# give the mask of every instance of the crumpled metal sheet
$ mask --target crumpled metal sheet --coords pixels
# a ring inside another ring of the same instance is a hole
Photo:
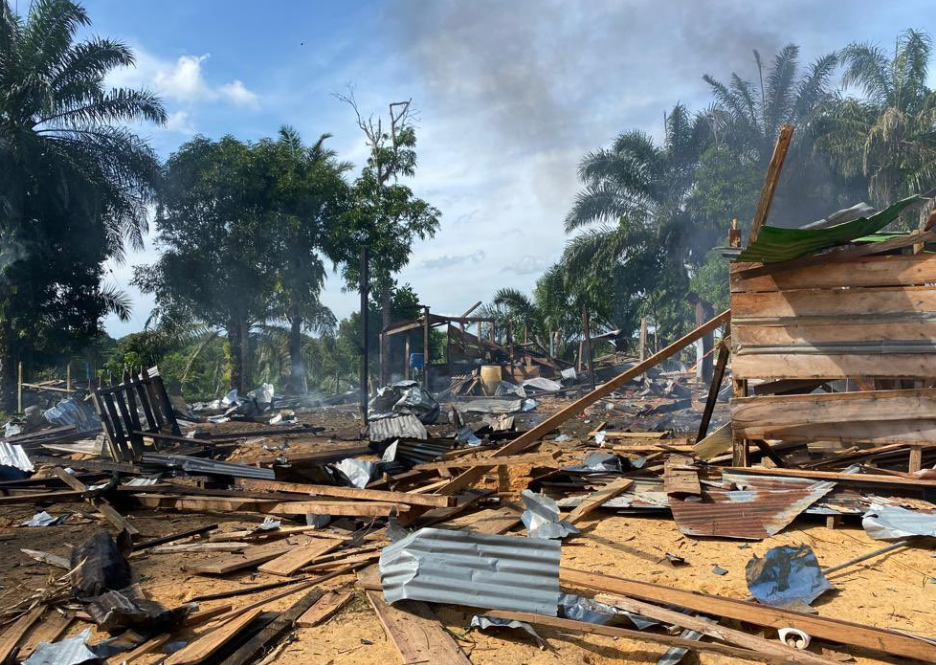
[[[78,635],[67,639],[52,643],[41,642],[23,665],[76,665],[98,659],[97,655],[86,646],[91,637],[91,629],[87,628]]]
[[[435,422],[440,412],[440,404],[415,381],[405,380],[380,388],[375,397],[369,402],[369,410],[374,418],[384,417],[395,414],[399,415],[408,414],[417,417],[421,423],[430,424]]]
[[[407,438],[426,439],[429,435],[423,423],[416,416],[409,414],[403,414],[382,418],[370,419],[368,426],[368,439],[372,442],[381,442],[401,438]]]
[[[556,392],[562,390],[562,384],[544,377],[534,377],[523,381],[521,385],[524,389],[528,388],[532,388],[546,392]]]
[[[21,523],[20,526],[25,527],[42,527],[58,525],[67,520],[71,513],[65,513],[59,516],[55,517],[45,511],[41,511],[28,520]]]
[[[180,468],[192,474],[199,474],[220,475],[267,480],[275,480],[275,471],[271,468],[260,468],[248,465],[207,459],[191,456],[156,453],[144,453],[141,461],[146,466],[163,466],[169,468]]]
[[[100,430],[102,426],[100,419],[89,403],[74,397],[60,401],[54,406],[44,412],[43,417],[50,423],[62,426],[70,425],[75,426],[78,432],[90,432]]]
[[[484,398],[480,399],[472,399],[471,401],[454,403],[453,407],[461,413],[502,414],[512,414],[531,411],[536,408],[537,404],[535,400],[529,398],[514,400],[504,400],[493,398]]]
[[[25,472],[32,472],[35,470],[33,465],[28,456],[21,445],[7,443],[0,440],[0,465],[13,467]]]
[[[561,593],[559,601],[559,606],[563,616],[569,619],[602,625],[612,622],[618,616],[622,616],[628,619],[639,631],[660,624],[655,620],[601,603],[592,599],[572,594]]]
[[[573,473],[620,473],[623,469],[620,456],[608,453],[593,452],[586,455],[582,464],[563,467],[562,471]]]
[[[490,609],[536,613],[556,617],[559,592],[560,543],[556,541],[515,536],[492,535],[432,528],[424,528],[383,549],[379,563],[380,579],[386,601],[392,603],[406,599]]]
[[[524,631],[534,639],[542,649],[547,643],[539,636],[531,625],[521,621],[478,615],[474,615],[470,624],[471,628],[477,628],[484,631],[492,627],[497,628],[506,628]]]
[[[797,546],[782,546],[771,548],[762,559],[754,555],[746,565],[746,578],[749,591],[760,602],[767,605],[798,611],[810,611],[809,605],[824,592],[834,588],[824,575],[813,551],[807,544]]]
[[[375,462],[366,461],[355,458],[346,458],[333,465],[355,488],[363,488],[367,486],[374,474],[378,466]]]
[[[581,533],[578,528],[566,521],[560,519],[560,510],[555,500],[543,494],[537,494],[529,490],[524,490],[521,495],[526,508],[521,517],[522,522],[527,529],[530,538],[561,539],[571,534]]]
[[[862,526],[871,538],[878,540],[894,540],[917,536],[936,536],[936,514],[926,513],[892,505],[883,505],[877,502],[873,502],[862,518]]]
[[[784,490],[730,491],[705,489],[700,501],[696,496],[685,499],[670,496],[669,503],[675,520],[681,532],[685,535],[760,540],[778,533],[811,505],[829,493],[834,487],[834,482],[817,482],[808,487]]]

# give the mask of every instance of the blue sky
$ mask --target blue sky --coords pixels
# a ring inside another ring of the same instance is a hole
[[[166,128],[140,127],[163,158],[197,132],[215,138],[228,133],[249,141],[273,135],[283,123],[295,126],[309,142],[328,131],[341,157],[360,165],[367,156],[352,111],[331,95],[353,85],[362,110],[384,114],[388,103],[411,98],[418,112],[419,166],[411,187],[443,212],[442,228],[435,238],[418,244],[408,267],[400,274],[435,311],[458,314],[504,285],[530,290],[541,271],[558,258],[567,239],[561,224],[577,190],[576,165],[584,152],[608,143],[620,131],[637,128],[659,135],[665,110],[680,101],[698,110],[710,101],[703,73],[727,80],[733,70],[750,80],[756,77],[751,53],[756,47],[767,60],[788,41],[800,44],[804,63],[853,41],[874,41],[890,49],[897,34],[908,27],[922,28],[932,5],[915,1],[884,3],[879,1],[754,3],[737,0],[686,0],[681,2],[530,0],[391,0],[294,2],[89,0],[85,3],[94,24],[89,32],[123,40],[136,50],[137,68],[112,73],[111,84],[148,87],[161,93],[171,118]],[[153,302],[128,285],[133,265],[151,263],[159,253],[150,240],[144,252],[130,255],[125,265],[108,265],[108,280],[132,294],[135,312],[130,323],[107,319],[106,328],[115,337],[143,328]],[[356,307],[355,294],[343,293],[337,276],[331,278],[322,297],[340,319]]]

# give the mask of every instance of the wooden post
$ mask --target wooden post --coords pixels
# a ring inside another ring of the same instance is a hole
[[[748,441],[741,436],[739,432],[735,432],[733,427],[732,434],[733,467],[745,467],[749,466]],[[734,397],[746,397],[747,393],[747,381],[744,379],[738,379],[732,378],[733,391]]]
[[[922,468],[922,447],[918,445],[911,445],[910,450],[908,473],[914,473],[918,471]]]
[[[368,387],[368,352],[369,274],[368,249],[366,245],[361,247],[360,282],[359,286],[360,294],[361,340],[360,392],[360,407],[364,424],[368,423],[368,398],[369,394]]]
[[[483,359],[484,357],[484,349],[482,341],[482,322],[479,320],[477,323],[477,338],[478,350],[480,358]]]
[[[755,212],[748,244],[749,245],[757,239],[761,227],[766,222],[779,180],[785,158],[791,143],[795,128],[789,124],[784,124],[781,128],[767,171],[759,202]]]
[[[646,359],[647,333],[647,321],[646,317],[641,317],[640,324],[639,351],[639,359],[642,363]]]
[[[22,361],[18,361],[18,366],[17,397],[17,413],[23,413],[22,398],[22,394],[23,372]]]
[[[71,363],[69,359],[66,368],[66,396],[70,397],[72,391],[71,388]]]
[[[728,326],[726,324],[726,334],[720,344],[719,348],[718,359],[714,371],[714,375],[711,381],[707,398],[700,424],[696,440],[697,443],[707,436],[709,426],[725,371],[730,351],[729,351],[727,330]]]
[[[430,350],[430,310],[428,306],[424,306],[423,348],[423,363],[422,384],[424,389],[429,391],[429,382]]]
[[[583,351],[585,355],[586,366],[590,376],[592,391],[596,386],[596,380],[593,365],[592,350],[590,338],[590,319],[587,307],[583,305],[582,312],[584,339],[584,346]]]
[[[404,365],[404,369],[403,373],[404,379],[409,380],[410,376],[410,330],[403,334],[405,335]]]

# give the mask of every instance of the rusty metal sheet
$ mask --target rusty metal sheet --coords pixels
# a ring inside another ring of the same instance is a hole
[[[805,488],[774,490],[746,490],[730,491],[714,489],[706,489],[701,499],[687,500],[670,496],[670,508],[681,532],[685,535],[760,540],[778,533],[807,508],[830,492],[834,487],[834,482],[817,482]]]

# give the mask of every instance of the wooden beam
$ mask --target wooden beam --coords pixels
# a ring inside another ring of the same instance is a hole
[[[514,455],[524,451],[538,441],[542,437],[601,399],[612,393],[621,386],[675,354],[693,342],[730,320],[730,311],[725,311],[663,349],[592,391],[569,406],[547,418],[494,453],[491,458],[492,462],[498,457]],[[473,484],[485,475],[495,464],[489,466],[475,467],[461,474],[439,490],[439,494],[452,495]]]
[[[568,523],[575,524],[582,520],[588,514],[599,507],[605,502],[613,498],[624,491],[633,484],[633,480],[629,478],[620,478],[609,483],[601,489],[589,495],[565,518]]]
[[[837,482],[850,484],[885,485],[913,488],[936,488],[936,481],[913,478],[905,478],[897,476],[872,474],[857,474],[797,469],[768,469],[757,467],[748,467],[746,468],[735,468],[726,470],[742,472],[746,474],[777,476],[822,480],[833,480]]]
[[[645,643],[657,644],[672,648],[682,648],[701,652],[712,653],[758,662],[770,663],[772,665],[787,665],[787,660],[778,660],[769,655],[716,643],[704,642],[663,634],[578,621],[530,613],[492,610],[484,612],[486,616],[525,622],[571,632],[600,635],[616,638],[623,638]]]
[[[345,541],[319,539],[301,547],[297,547],[262,565],[258,568],[259,572],[280,576],[291,576],[319,557],[335,550],[343,545]]]
[[[757,240],[760,229],[766,222],[779,181],[785,159],[791,143],[795,128],[789,124],[785,124],[781,127],[766,174],[760,197],[752,223],[751,233],[749,238],[748,245]]]
[[[673,588],[651,583],[560,567],[560,581],[565,584],[624,595],[657,603],[663,603],[706,614],[773,628],[796,628],[818,639],[841,643],[936,664],[936,644],[922,639],[898,632],[825,617],[797,612],[713,595]]]
[[[432,507],[450,507],[456,505],[457,501],[452,497],[433,495],[414,495],[402,492],[386,491],[322,485],[250,479],[240,479],[237,484],[249,490],[273,491],[297,493],[315,496],[325,496],[383,502],[395,502],[413,505],[420,505]]]
[[[808,651],[794,649],[784,644],[719,625],[698,617],[657,606],[652,604],[616,595],[601,593],[596,596],[596,600],[620,609],[701,633],[718,640],[764,654],[770,655],[798,665],[831,665],[834,661],[813,654]]]
[[[471,665],[471,662],[441,625],[428,605],[420,601],[408,601],[404,604],[408,611],[403,611],[386,603],[380,592],[367,591],[366,595],[385,630],[406,664],[417,663],[456,665]]]
[[[9,627],[0,636],[0,663],[5,663],[10,657],[21,640],[36,621],[41,617],[45,610],[45,606],[40,604],[34,607],[21,616]]]
[[[296,625],[300,627],[313,627],[327,620],[341,609],[353,596],[354,592],[352,588],[344,588],[329,591],[297,620]]]
[[[524,465],[550,467],[555,468],[559,466],[557,460],[560,455],[559,450],[551,453],[535,453],[498,457],[497,466],[513,466]],[[490,466],[490,456],[467,460],[460,458],[419,464],[411,468],[419,471],[458,468],[466,468],[480,466]]]
[[[139,535],[139,531],[110,504],[105,497],[88,498],[84,499],[101,512],[109,522],[121,531],[125,531],[132,537]],[[81,481],[70,474],[60,467],[54,467],[53,472],[56,477],[64,483],[76,491],[84,493],[88,491],[87,486]]]
[[[261,608],[257,608],[234,618],[218,627],[199,636],[180,650],[172,654],[164,661],[164,665],[197,665],[212,656],[229,641],[234,638],[261,614]]]
[[[721,341],[719,347],[718,356],[713,375],[699,427],[696,439],[696,444],[706,437],[723,379],[730,353],[729,337],[727,334]]]

